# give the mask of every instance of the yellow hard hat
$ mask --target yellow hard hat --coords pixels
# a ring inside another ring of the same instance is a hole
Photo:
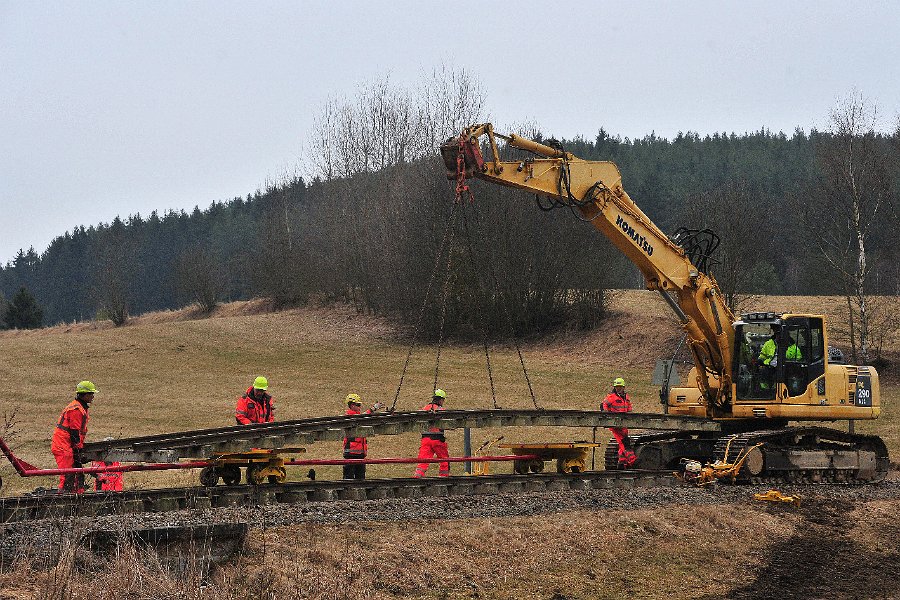
[[[625,386],[625,381],[623,378],[619,377],[614,380],[613,384],[614,388],[616,386]]]
[[[351,393],[346,396],[345,401],[347,404],[354,403],[358,404],[362,404],[361,397],[357,394]]]
[[[76,387],[76,393],[96,393],[99,391],[93,382],[85,380],[78,383]]]
[[[268,387],[268,382],[266,378],[261,375],[254,380],[253,384],[253,388],[265,391]]]
[[[438,397],[444,399],[446,399],[446,393],[444,390],[440,389],[436,389],[433,394],[433,397]]]

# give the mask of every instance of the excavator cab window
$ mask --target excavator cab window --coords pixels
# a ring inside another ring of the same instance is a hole
[[[825,355],[824,346],[823,326],[821,318],[790,317],[784,328],[780,353],[784,358],[783,380],[788,388],[788,394],[792,397],[801,395],[805,393],[809,384],[824,373],[824,359]]]
[[[736,345],[733,378],[737,387],[737,398],[741,400],[774,400],[776,391],[777,359],[771,364],[777,353],[777,345],[780,329],[779,324],[768,322],[749,322],[736,324]]]

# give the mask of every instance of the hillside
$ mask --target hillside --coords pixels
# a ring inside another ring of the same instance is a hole
[[[254,526],[243,553],[207,581],[169,577],[139,554],[123,554],[108,565],[85,566],[77,556],[49,571],[22,568],[0,576],[0,598],[58,597],[60,571],[75,568],[73,598],[114,598],[130,592],[134,597],[257,598],[266,590],[286,598],[339,598],[349,592],[360,598],[662,598],[750,598],[776,590],[799,598],[807,588],[795,573],[829,557],[816,571],[820,598],[851,598],[858,583],[883,598],[890,592],[868,574],[876,563],[881,574],[900,572],[893,542],[897,532],[891,517],[900,506],[896,478],[885,484],[853,489],[829,486],[800,492],[808,496],[801,511],[750,503],[750,489],[609,491],[418,501],[341,502],[255,510],[216,511],[202,519],[250,520]],[[15,415],[10,441],[28,462],[49,467],[48,436],[76,381],[91,378],[102,389],[91,411],[90,437],[127,436],[232,424],[234,400],[258,373],[269,376],[280,420],[341,413],[345,394],[354,390],[369,401],[393,402],[409,341],[388,323],[342,307],[312,307],[273,313],[264,301],[222,305],[210,318],[200,319],[190,310],[147,314],[118,329],[106,323],[70,324],[36,331],[0,332],[0,377],[17,388],[0,399],[0,415]],[[638,411],[657,411],[656,390],[648,383],[655,358],[668,355],[680,332],[662,301],[650,292],[624,291],[611,294],[609,320],[591,334],[560,334],[522,346],[539,406],[592,409],[614,376],[625,376]],[[492,404],[481,347],[451,346],[441,351],[439,385],[449,392],[448,408],[488,407]],[[499,347],[491,354],[498,403],[505,408],[532,407],[514,348]],[[412,410],[424,404],[434,376],[435,347],[418,347],[396,406]],[[883,418],[858,428],[884,436],[894,457],[900,453],[900,387],[890,381],[883,386]],[[569,440],[585,433],[557,428],[473,431],[475,444],[502,433],[510,441]],[[839,315],[839,299],[770,297],[759,303],[777,310],[817,310]],[[414,456],[418,443],[413,435],[375,437],[370,441],[372,457]],[[160,475],[128,475],[127,486],[196,485],[196,472]],[[20,479],[3,463],[4,496],[56,482]],[[369,470],[372,477],[410,475],[407,466],[376,466]],[[310,458],[337,456],[339,444],[315,444],[308,449]],[[461,435],[450,434],[450,454],[462,453]],[[186,514],[158,517],[164,524],[199,518]],[[324,468],[318,478],[339,478],[338,468]],[[698,576],[710,568],[717,577]]]
[[[234,400],[258,373],[269,377],[280,420],[341,413],[345,394],[357,391],[366,401],[393,404],[410,340],[385,321],[361,315],[347,307],[313,307],[274,312],[266,302],[257,300],[223,305],[209,318],[200,319],[190,309],[147,314],[118,329],[107,322],[62,325],[41,330],[0,332],[0,378],[17,384],[17,392],[0,400],[0,414],[15,415],[12,441],[26,459],[37,464],[52,462],[46,450],[51,428],[77,380],[89,378],[102,389],[91,411],[90,437],[94,439],[228,425],[233,423]],[[592,409],[614,376],[625,376],[638,411],[658,412],[656,389],[650,385],[650,374],[657,359],[670,356],[681,336],[677,324],[658,295],[644,291],[621,291],[610,294],[611,317],[590,334],[560,334],[524,344],[523,351],[538,406]],[[456,345],[442,348],[438,384],[449,392],[448,408],[473,408],[493,406],[482,348]],[[496,347],[491,356],[498,404],[505,408],[534,407],[514,347]],[[434,379],[436,347],[416,347],[396,405],[398,409],[417,409],[423,404]],[[822,310],[828,314],[840,314],[840,299],[772,297],[758,300],[760,305],[779,310]],[[898,388],[891,383],[883,388],[884,419],[862,427],[880,432],[894,444],[893,416]],[[379,441],[374,450],[377,454],[400,456],[414,452],[415,441],[398,436]],[[11,478],[6,491],[25,488],[22,480]],[[900,347],[895,331],[887,350],[895,354]],[[313,448],[313,454],[329,455],[334,449]],[[536,432],[525,430],[521,435],[536,436]],[[551,432],[566,437],[568,431]]]

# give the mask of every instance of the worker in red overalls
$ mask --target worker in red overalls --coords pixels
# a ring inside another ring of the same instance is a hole
[[[91,475],[95,478],[94,491],[124,491],[124,472],[99,472]],[[90,463],[91,468],[113,466],[120,466],[121,462],[107,462],[97,460]],[[113,437],[107,437],[102,440],[104,442],[112,441]]]
[[[101,472],[99,473],[94,473],[95,480],[94,491],[124,491],[124,473],[120,472]],[[121,462],[113,462],[109,463],[102,461],[91,461],[91,467],[119,466]]]
[[[606,397],[601,404],[600,408],[601,412],[632,412],[632,406],[629,395],[625,392],[625,382],[623,378],[619,377],[613,381],[613,389]],[[623,427],[611,427],[610,430],[618,444],[618,460],[620,468],[630,468],[635,462],[637,457],[630,447],[630,442],[628,436],[628,429]]]
[[[82,451],[87,431],[88,417],[88,408],[98,390],[93,382],[87,381],[82,381],[76,385],[76,396],[63,410],[52,436],[51,449],[59,469],[76,468],[82,468],[83,463]],[[84,474],[68,474],[60,476],[59,491],[79,494],[85,491]]]
[[[274,399],[267,392],[268,382],[265,377],[260,376],[255,378],[252,386],[238,399],[235,411],[235,417],[238,425],[246,425],[256,423],[268,423],[274,421]]]
[[[444,434],[444,430],[436,427],[431,427],[423,433],[418,458],[448,458],[449,454]],[[435,389],[431,402],[423,407],[422,411],[436,412],[444,410],[443,405],[447,394],[441,389]],[[424,476],[428,468],[429,463],[418,463],[414,477],[419,478]],[[449,462],[440,462],[439,467],[439,477],[449,477]]]
[[[368,447],[366,437],[361,437],[349,438],[345,437],[343,440],[343,457],[349,459],[361,459],[366,458]],[[371,414],[378,411],[382,407],[381,403],[376,402],[363,414],[361,410],[362,406],[362,401],[360,395],[351,393],[346,396],[345,400],[347,407],[345,414],[349,416],[364,414]],[[366,468],[366,464],[345,464],[343,467],[343,479],[365,479]]]

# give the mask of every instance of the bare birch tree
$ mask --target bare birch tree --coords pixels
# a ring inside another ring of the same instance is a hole
[[[353,101],[343,98],[330,99],[316,118],[309,146],[309,161],[316,175],[326,180],[351,177],[356,174],[373,172],[414,161],[437,152],[439,145],[464,127],[483,118],[484,96],[478,83],[465,71],[442,68],[434,71],[412,92],[393,84],[388,77],[361,87]]]
[[[821,177],[813,194],[800,207],[811,242],[819,258],[825,261],[830,272],[843,291],[848,305],[848,323],[853,361],[865,364],[870,361],[872,314],[866,280],[871,272],[869,240],[884,213],[890,200],[890,178],[884,146],[876,128],[877,109],[858,93],[853,93],[831,112],[829,133],[822,137],[816,148]]]

